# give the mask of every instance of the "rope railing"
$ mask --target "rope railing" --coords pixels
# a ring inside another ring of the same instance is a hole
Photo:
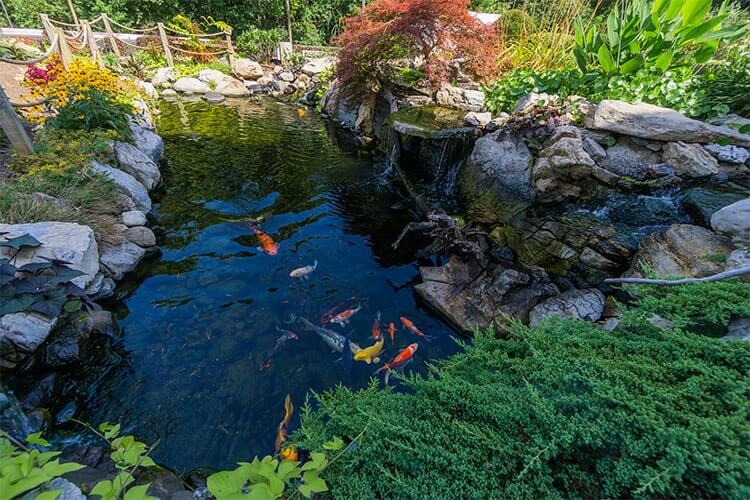
[[[178,52],[192,55],[205,56],[211,56],[224,55],[229,51],[226,49],[222,49],[221,51],[213,52],[199,52],[191,51],[170,45],[169,44],[169,48]]]
[[[213,33],[191,33],[184,31],[175,29],[168,26],[163,27],[165,30],[176,34],[180,36],[194,38],[207,38],[219,36],[224,36],[228,33],[226,31],[222,31]]]
[[[132,32],[137,33],[147,33],[152,32],[158,30],[158,27],[156,26],[149,28],[135,28],[126,26],[115,21],[110,18],[105,13],[101,16],[111,24]]]

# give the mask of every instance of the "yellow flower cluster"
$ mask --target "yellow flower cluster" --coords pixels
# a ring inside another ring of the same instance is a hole
[[[131,81],[119,77],[107,68],[99,68],[97,64],[86,58],[75,58],[66,71],[59,60],[46,70],[47,72],[56,76],[47,80],[24,80],[24,84],[29,90],[32,98],[45,98],[48,104],[57,107],[65,106],[72,99],[79,99],[83,97],[83,92],[89,89],[96,89],[111,96],[115,101],[130,103],[137,95],[136,87]],[[28,117],[34,121],[43,121],[43,115]]]

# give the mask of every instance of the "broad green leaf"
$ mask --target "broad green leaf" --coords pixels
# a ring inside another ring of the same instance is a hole
[[[303,476],[303,480],[305,484],[309,487],[310,491],[315,493],[319,493],[329,490],[324,480],[319,477],[316,472],[306,472]]]
[[[41,242],[40,242],[32,236],[28,234],[25,234],[20,236],[12,238],[5,239],[4,241],[0,241],[0,247],[5,247],[14,249],[19,250],[25,248],[36,248],[41,246]]]
[[[91,495],[106,496],[112,489],[112,481],[108,480],[102,480],[95,485],[90,492]]]
[[[287,460],[280,462],[277,472],[278,475],[281,480],[287,482],[293,478],[299,478],[301,475],[299,468],[297,466],[298,462],[286,461]]]
[[[711,6],[711,0],[684,0],[681,11],[682,23],[684,25],[692,25],[701,21],[709,11]]]
[[[126,492],[124,496],[124,500],[156,500],[156,497],[151,496],[147,494],[150,483],[147,484],[135,486],[131,488]]]
[[[585,57],[583,53],[579,47],[574,47],[573,53],[579,68],[582,73],[586,73],[587,69],[587,62]]]
[[[35,500],[56,500],[63,490],[59,489],[51,490],[42,492],[36,495]]]
[[[644,62],[642,55],[637,55],[629,60],[622,64],[620,68],[620,73],[624,75],[625,74],[629,74],[634,72],[642,66]]]
[[[335,437],[322,445],[323,448],[330,451],[335,451],[339,450],[343,448],[344,444],[343,440],[336,435]]]
[[[695,52],[694,57],[697,63],[701,64],[706,62],[710,60],[716,52],[718,48],[718,41],[710,41],[705,43]]]
[[[616,15],[616,11],[613,11],[607,18],[607,36],[610,47],[615,48],[618,44],[620,40],[620,36],[618,26],[618,21]]]
[[[213,474],[207,478],[207,486],[209,491],[218,498],[223,497],[232,493],[241,492],[248,479],[241,473],[237,473],[239,469],[234,471],[224,471]]]
[[[667,70],[670,66],[672,62],[673,57],[673,53],[670,51],[666,51],[660,55],[656,60],[653,65],[656,68],[663,72]]]
[[[31,434],[26,437],[26,442],[32,445],[45,446],[43,447],[49,446],[49,442],[41,437],[42,433],[40,432]]]
[[[611,73],[615,71],[616,67],[615,62],[609,50],[606,46],[602,45],[597,52],[597,56],[600,64],[605,73]]]
[[[281,495],[274,495],[269,486],[263,483],[259,483],[252,486],[249,493],[243,497],[246,499],[249,500],[273,500]]]
[[[665,19],[670,21],[674,19],[680,12],[683,2],[682,0],[670,0],[669,6],[663,16]]]

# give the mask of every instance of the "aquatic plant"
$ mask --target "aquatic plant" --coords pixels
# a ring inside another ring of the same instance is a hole
[[[320,410],[303,412],[302,428],[295,436],[298,446],[314,448],[332,436],[354,436],[368,421],[379,423],[369,428],[357,448],[328,469],[326,476],[332,496],[340,498],[434,498],[436,494],[485,498],[558,498],[693,497],[736,498],[750,495],[750,478],[747,377],[750,367],[750,346],[742,342],[728,343],[679,331],[658,329],[638,315],[626,315],[618,329],[610,333],[590,323],[562,320],[550,321],[535,329],[516,325],[497,339],[494,331],[477,332],[473,345],[464,345],[465,352],[432,364],[430,377],[402,377],[407,393],[382,390],[375,380],[365,390],[355,391],[342,386],[317,396]]]
[[[398,73],[399,61],[421,58],[424,62],[421,68],[431,86],[436,89],[443,83],[449,81],[457,75],[456,60],[462,60],[466,70],[482,80],[491,77],[498,71],[496,59],[500,46],[500,37],[492,27],[486,26],[469,14],[468,9],[469,0],[377,0],[361,10],[358,16],[349,17],[344,20],[345,30],[335,41],[342,46],[335,74],[350,92],[370,91],[394,80]]]

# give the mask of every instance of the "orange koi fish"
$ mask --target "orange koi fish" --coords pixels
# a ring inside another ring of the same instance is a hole
[[[390,374],[394,370],[402,366],[403,366],[411,360],[418,347],[418,343],[413,343],[399,352],[390,363],[386,363],[372,375],[375,375],[382,371],[385,371],[385,384],[388,384]]]
[[[268,255],[274,256],[278,254],[278,246],[274,240],[270,236],[264,232],[258,227],[248,223],[249,228],[254,232],[258,239],[260,243],[260,247],[257,248]]]
[[[390,336],[392,343],[395,342],[395,338],[396,328],[394,323],[390,322],[388,326],[388,332]]]
[[[299,118],[301,118],[305,116],[306,110],[302,108],[297,108],[297,113]]]
[[[416,327],[413,322],[406,317],[401,315],[400,319],[402,323],[405,327],[416,335],[425,338],[429,337]]]
[[[352,309],[347,309],[330,319],[330,323],[334,323],[338,324],[342,327],[346,325],[354,314],[361,310],[361,306],[357,306],[356,308]]]
[[[280,422],[275,443],[275,450],[278,454],[282,445],[286,440],[287,434],[287,427],[291,418],[293,414],[293,406],[291,396],[287,393],[285,400],[284,407],[285,411],[283,420]]]
[[[373,339],[378,340],[380,339],[382,334],[381,327],[381,320],[380,322],[381,315],[380,311],[378,311],[375,319],[372,326],[371,333]]]

